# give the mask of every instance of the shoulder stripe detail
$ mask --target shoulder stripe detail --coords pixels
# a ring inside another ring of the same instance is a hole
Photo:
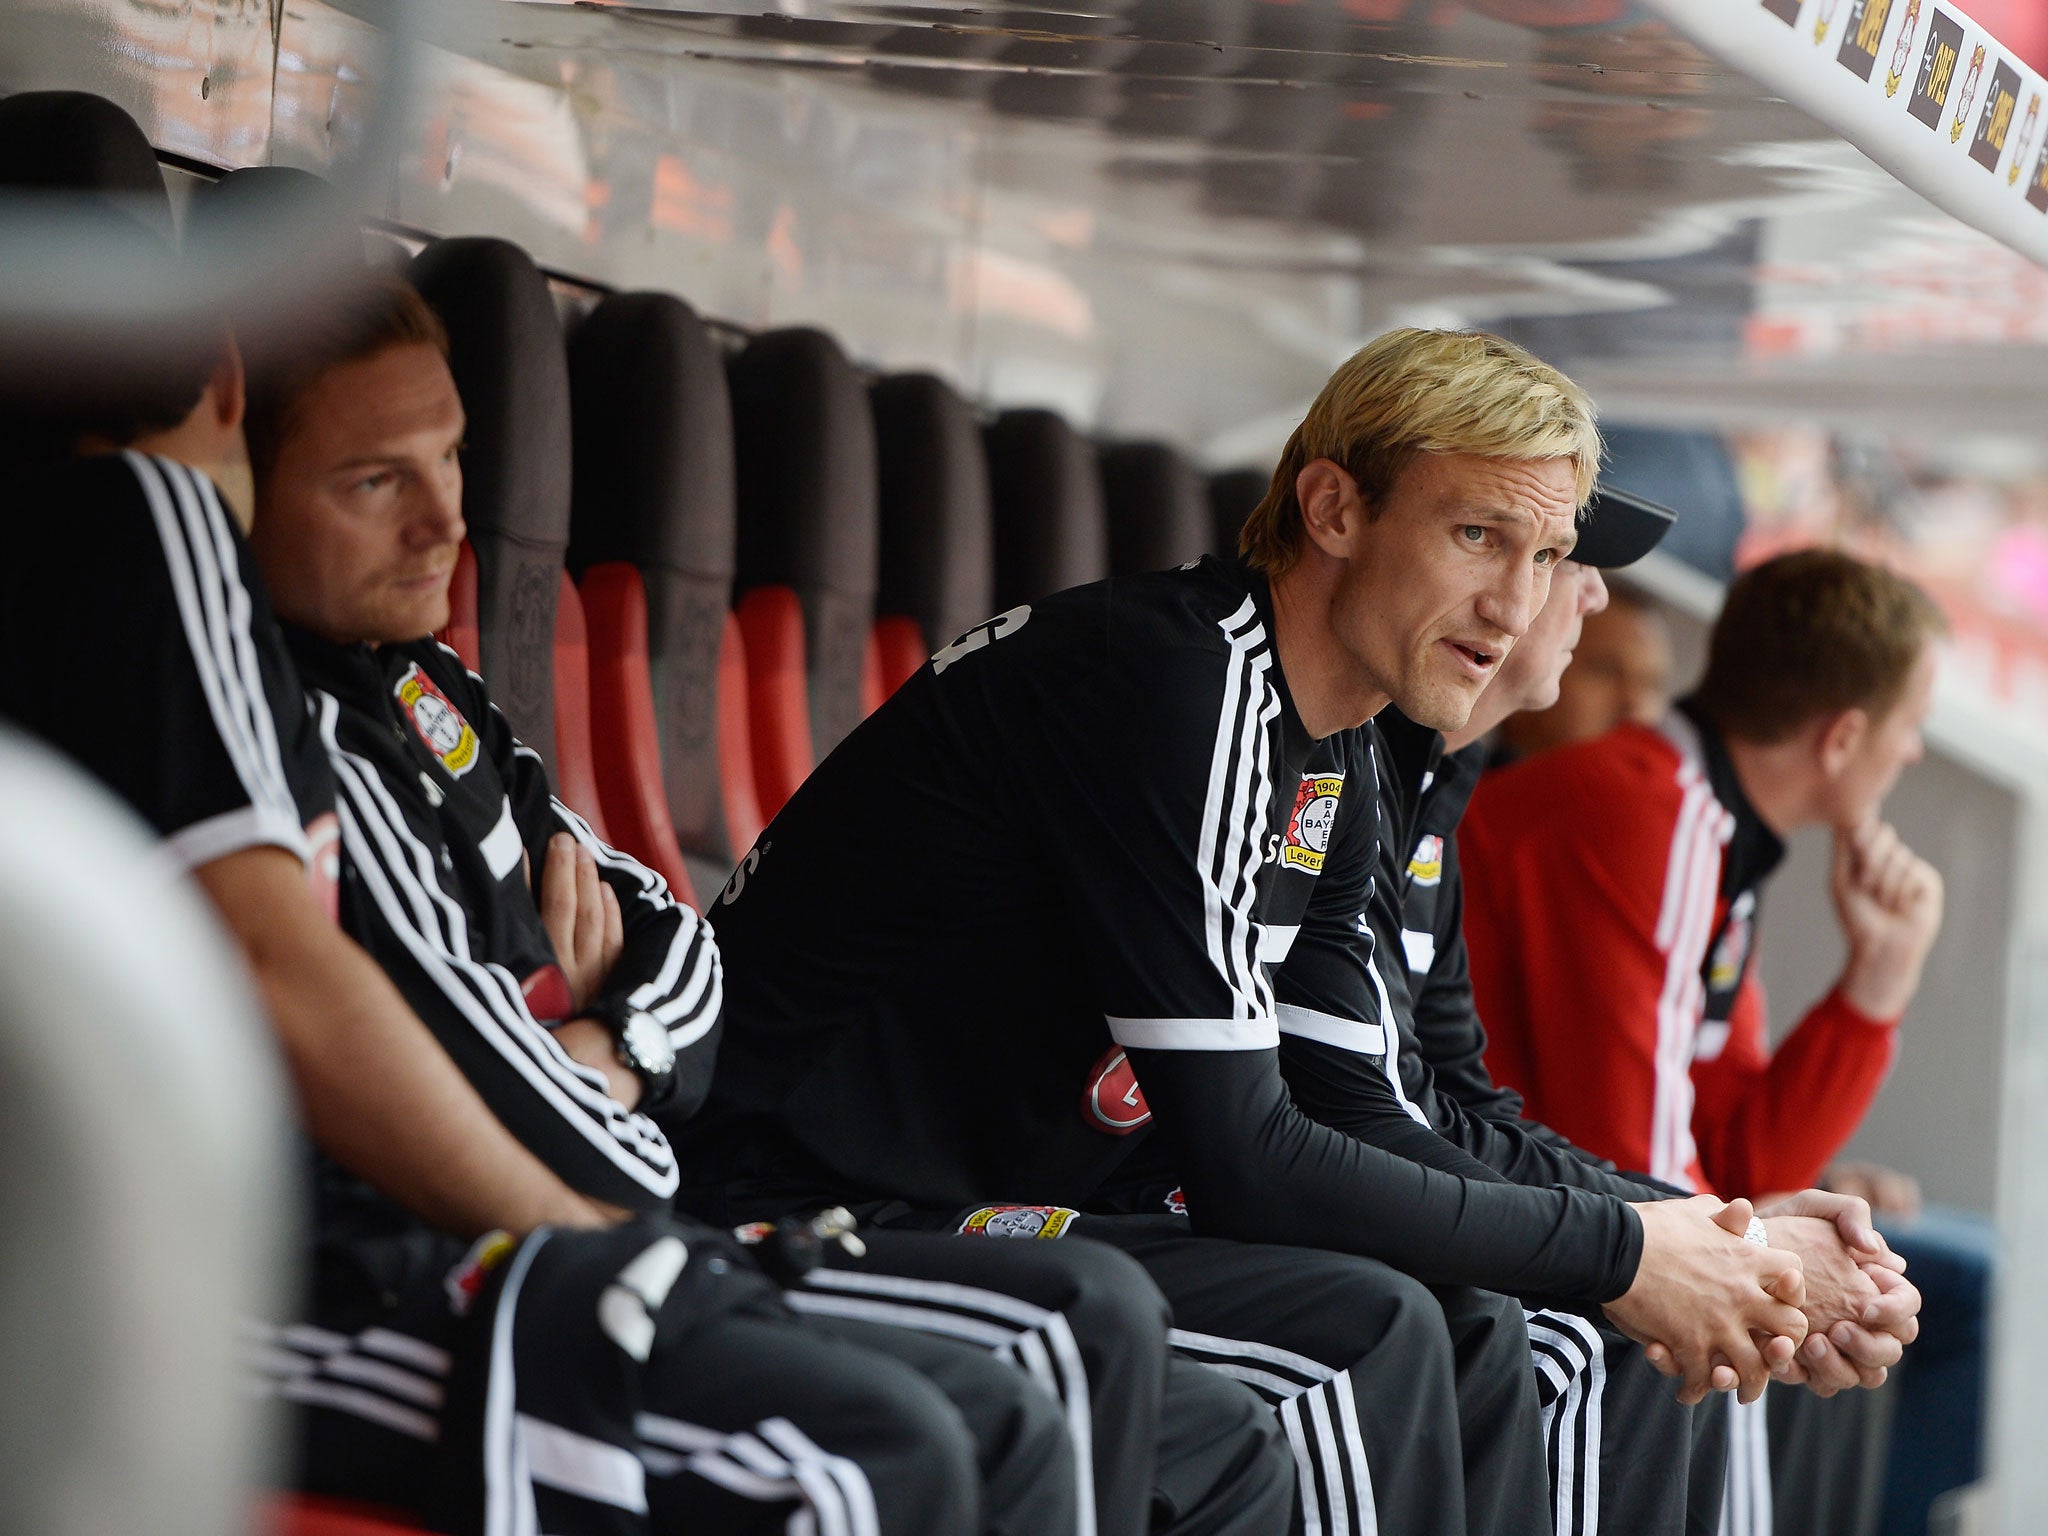
[[[1270,985],[1259,963],[1257,924],[1251,912],[1261,851],[1259,835],[1270,797],[1270,747],[1266,728],[1280,706],[1265,682],[1272,652],[1250,596],[1230,617],[1219,622],[1231,651],[1212,753],[1198,852],[1204,903],[1204,929],[1207,953],[1231,994],[1233,1019],[1263,1021],[1272,1033]]]
[[[122,456],[140,484],[156,527],[192,661],[222,747],[261,819],[275,827],[300,827],[300,817],[283,772],[275,728],[250,639],[252,605],[240,577],[222,509],[209,486],[192,484],[198,477],[179,466],[130,451]]]
[[[481,965],[470,958],[465,927],[458,919],[446,927],[435,919],[435,898],[447,902],[400,810],[385,797],[372,767],[335,745],[336,702],[320,693],[316,697],[321,733],[342,790],[338,808],[344,847],[383,921],[454,1009],[566,1123],[634,1181],[658,1196],[672,1195],[677,1185],[676,1164],[665,1138],[649,1119],[629,1112],[608,1096],[598,1075],[576,1064],[526,1008],[517,984],[500,966]]]
[[[1704,999],[1700,970],[1710,938],[1720,871],[1720,850],[1732,832],[1732,819],[1716,801],[1695,757],[1685,752],[1682,740],[1677,778],[1683,798],[1667,858],[1665,883],[1656,930],[1656,945],[1666,956],[1666,971],[1658,1002],[1649,1172],[1667,1182],[1689,1187],[1696,1148],[1691,1127],[1694,1093],[1690,1072]]]

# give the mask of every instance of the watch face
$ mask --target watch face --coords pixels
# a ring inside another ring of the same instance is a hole
[[[659,1076],[673,1069],[675,1057],[672,1043],[666,1029],[648,1013],[636,1012],[629,1016],[619,1040],[634,1067],[651,1075]]]

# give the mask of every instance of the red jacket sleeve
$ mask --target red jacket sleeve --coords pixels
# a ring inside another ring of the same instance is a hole
[[[1754,1197],[1813,1186],[1824,1167],[1851,1137],[1885,1080],[1896,1054],[1896,1021],[1871,1020],[1832,991],[1809,1011],[1773,1056],[1767,1050],[1763,991],[1752,969],[1739,990],[1730,1016],[1727,1042],[1713,1059],[1696,1059],[1691,1072],[1697,1093],[1693,1125],[1702,1166],[1714,1190],[1727,1197]]]
[[[1673,1135],[1673,1115],[1690,1116],[1682,1055],[1673,1068],[1669,995],[1674,965],[1697,966],[1699,956],[1659,935],[1669,867],[1684,819],[1675,752],[1652,732],[1632,729],[1504,769],[1483,783],[1460,831],[1474,992],[1492,1040],[1486,1060],[1497,1079],[1523,1092],[1527,1114],[1603,1158],[1682,1182],[1691,1163],[1689,1138]]]

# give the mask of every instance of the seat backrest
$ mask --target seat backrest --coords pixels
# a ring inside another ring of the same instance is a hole
[[[170,198],[153,147],[139,125],[122,108],[99,96],[77,91],[31,91],[0,97],[0,187],[14,190],[59,193],[87,193],[117,204],[166,240],[175,233]]]
[[[1211,523],[1210,553],[1235,554],[1243,525],[1265,496],[1271,480],[1271,473],[1249,467],[1221,472],[1210,476],[1207,486]]]
[[[582,595],[589,628],[590,700],[594,714],[606,723],[601,749],[595,760],[595,787],[616,845],[662,876],[679,898],[702,908],[696,894],[700,874],[717,883],[704,887],[713,895],[727,871],[700,864],[694,871],[676,839],[663,783],[660,740],[648,667],[648,609],[642,573],[629,561],[609,561],[590,566],[583,574]]]
[[[1056,412],[1025,408],[1004,413],[984,432],[994,512],[995,611],[1030,602],[1065,588],[1102,579],[1110,573],[1107,524],[1094,448]]]
[[[1111,573],[1121,575],[1171,568],[1207,553],[1213,533],[1203,481],[1186,459],[1164,443],[1127,441],[1102,448],[1099,461],[1109,528]]]
[[[739,503],[736,588],[742,601],[761,589],[785,588],[794,595],[802,616],[806,714],[816,755],[827,753],[863,718],[862,681],[873,615],[877,557],[876,456],[873,419],[864,382],[835,341],[816,330],[790,328],[757,336],[729,365],[737,456]],[[746,636],[752,661],[754,635]]]
[[[879,559],[876,637],[884,694],[891,692],[931,653],[993,613],[994,561],[993,513],[986,453],[972,407],[944,381],[927,373],[881,378],[870,390],[876,428],[879,498]]]
[[[560,577],[553,648],[553,676],[555,752],[552,786],[556,797],[583,818],[602,841],[611,842],[598,783],[593,724],[592,654],[584,605],[575,585],[564,570]]]
[[[601,563],[623,561],[637,567],[645,591],[647,657],[664,791],[674,835],[684,852],[727,870],[747,844],[732,845],[720,751],[719,661],[730,615],[735,553],[735,471],[732,416],[722,347],[691,308],[668,294],[630,293],[607,296],[577,327],[569,345],[575,456],[570,564],[580,574]],[[611,724],[600,716],[598,732],[602,753]]]
[[[545,278],[518,247],[496,239],[458,238],[433,242],[413,260],[408,274],[448,328],[451,369],[467,415],[463,510],[477,564],[479,670],[519,739],[552,763],[555,738],[552,691],[555,609],[569,525],[571,444],[568,373],[561,331]]]

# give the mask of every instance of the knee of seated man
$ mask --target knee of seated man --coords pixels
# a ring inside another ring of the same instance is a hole
[[[1127,1344],[1153,1340],[1162,1359],[1165,1352],[1165,1331],[1171,1322],[1171,1307],[1153,1279],[1135,1258],[1110,1245],[1079,1238],[1036,1250],[1058,1261],[1071,1292],[1072,1302],[1061,1308],[1079,1334],[1114,1337]]]
[[[1345,1352],[1362,1356],[1390,1345],[1420,1361],[1437,1357],[1448,1364],[1453,1348],[1444,1310],[1430,1287],[1413,1277],[1373,1260],[1330,1254],[1337,1263],[1321,1267],[1320,1274],[1305,1275],[1297,1298],[1300,1305],[1316,1307],[1322,1316],[1345,1329]]]
[[[857,1461],[879,1462],[895,1473],[909,1473],[917,1485],[893,1490],[922,1501],[935,1523],[941,1511],[979,1510],[981,1479],[975,1439],[962,1414],[936,1385],[909,1367],[877,1356],[862,1378],[860,1393],[867,1400],[858,1421],[870,1455],[864,1457],[842,1447],[824,1447]],[[892,1491],[877,1485],[877,1497],[887,1502]]]

